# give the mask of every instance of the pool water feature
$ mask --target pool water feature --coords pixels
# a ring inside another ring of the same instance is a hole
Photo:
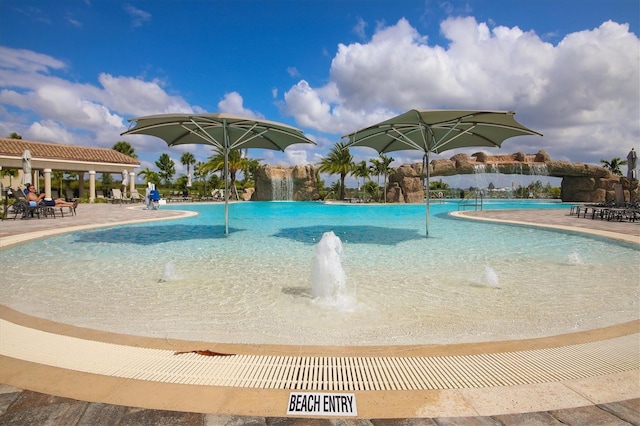
[[[346,275],[342,266],[342,257],[343,249],[341,240],[331,231],[324,233],[320,241],[317,245],[315,258],[311,272],[312,294],[320,303],[328,303],[335,306],[342,305],[345,300],[346,290]]]
[[[230,235],[225,238],[223,204],[195,204],[176,207],[201,213],[193,218],[76,232],[0,250],[0,257],[7,279],[2,281],[3,303],[22,312],[65,323],[109,331],[173,339],[189,339],[215,342],[332,345],[389,345],[469,342],[539,337],[607,326],[639,318],[639,247],[576,234],[450,218],[445,213],[458,210],[455,202],[432,205],[430,238],[424,238],[424,205],[338,205],[292,202],[255,202],[230,204]],[[324,233],[332,231],[340,240],[346,289],[342,304],[320,303],[313,290],[312,273],[318,247]],[[485,203],[485,208],[567,208],[554,203],[495,202]]]

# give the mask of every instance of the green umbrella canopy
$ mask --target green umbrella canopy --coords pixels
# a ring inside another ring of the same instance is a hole
[[[301,143],[316,144],[303,134],[302,130],[281,123],[265,120],[247,118],[223,113],[207,113],[205,114],[164,114],[147,116],[129,119],[136,124],[121,135],[151,135],[162,139],[170,146],[189,144],[199,144],[210,145],[217,148],[223,153],[224,159],[225,193],[225,234],[228,234],[228,155],[230,150],[256,148],[284,151],[289,145]]]
[[[380,153],[404,150],[417,150],[426,153],[440,153],[450,149],[473,147],[500,147],[504,140],[516,136],[541,134],[526,127],[517,122],[514,117],[515,113],[507,111],[440,110],[410,110],[410,111],[344,136],[349,139],[347,147],[364,146],[374,148]]]
[[[155,136],[162,139],[170,146],[186,144],[208,144],[223,150],[254,148],[269,149],[283,151],[291,144],[302,143],[316,144],[304,136],[302,130],[281,123],[265,120],[253,119],[222,113],[209,113],[205,114],[164,114],[147,116],[130,119],[129,122],[135,122],[134,126],[121,135],[141,134]]]
[[[345,148],[358,147],[370,147],[381,153],[405,150],[414,150],[423,152],[426,172],[426,234],[429,235],[429,153],[438,153],[457,148],[484,147],[499,147],[508,138],[527,135],[543,135],[518,123],[514,118],[515,112],[507,111],[463,110],[417,110],[413,109],[402,114],[344,136],[349,139]]]

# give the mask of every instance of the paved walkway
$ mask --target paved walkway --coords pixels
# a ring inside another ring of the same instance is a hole
[[[0,424],[257,424],[462,424],[571,424],[640,424],[639,344],[639,321],[594,331],[541,339],[480,344],[362,348],[340,348],[234,345],[188,342],[173,342],[100,332],[49,322],[0,307],[0,384]],[[148,211],[116,205],[80,205],[77,217],[4,221],[0,225],[0,248],[25,241],[28,236],[44,236],[101,225],[177,217],[180,213],[168,210]],[[573,217],[563,210],[465,212],[465,216],[528,223],[591,232],[640,244],[640,224],[610,222]],[[327,389],[332,393],[353,394],[357,400],[358,420],[343,415],[325,420],[284,416],[291,393],[301,391],[322,392]],[[181,350],[206,349],[239,355],[231,357],[209,357],[196,354],[175,357],[176,343]],[[273,384],[278,373],[295,371],[297,385],[265,385],[264,373]],[[337,370],[344,374],[323,387],[314,375]],[[233,381],[194,385],[188,381],[210,379]]]

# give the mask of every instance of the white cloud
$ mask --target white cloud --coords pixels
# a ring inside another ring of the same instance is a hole
[[[264,118],[264,116],[243,106],[243,98],[239,93],[235,92],[231,92],[225,94],[224,98],[218,103],[219,110],[226,113],[236,115],[247,118],[253,118],[260,119]]]
[[[169,95],[158,80],[148,81],[132,77],[118,77],[103,73],[98,76],[99,86],[77,83],[52,75],[52,71],[65,69],[66,65],[55,58],[29,51],[0,47],[0,102],[3,106],[0,117],[4,122],[11,120],[11,129],[30,139],[110,147],[116,142],[119,134],[127,128],[123,116],[136,116],[172,112],[200,112],[200,107],[189,105],[182,97]],[[158,149],[158,139],[141,137],[135,139],[135,148],[142,151]],[[17,121],[15,110],[22,110],[22,122]]]
[[[358,19],[355,26],[354,25],[353,31],[360,39],[365,40],[366,38],[366,33],[365,31],[368,24],[362,18],[358,18]]]
[[[283,110],[294,116],[298,125],[329,133],[346,133],[410,109],[483,109],[516,110],[518,121],[545,134],[543,138],[514,138],[506,142],[501,150],[533,152],[545,148],[553,158],[596,163],[602,158],[623,157],[640,136],[640,40],[626,25],[606,21],[597,28],[570,34],[556,46],[543,41],[535,32],[501,26],[492,27],[469,17],[447,19],[441,23],[441,32],[450,42],[447,47],[427,45],[425,38],[403,18],[390,27],[379,27],[369,42],[340,45],[331,65],[329,83],[315,89],[302,79],[285,93]]]
[[[13,49],[6,47],[0,46],[0,69],[4,70],[0,75],[0,80],[3,86],[10,85],[11,81],[7,77],[1,78],[4,72],[17,71],[21,73],[48,73],[51,69],[58,70],[67,67],[63,62],[50,56],[23,49]],[[8,75],[13,77],[13,74]]]
[[[147,115],[173,112],[180,113],[188,113],[195,112],[193,107],[180,97],[174,96],[170,96],[163,88],[159,80],[147,81],[132,77],[115,77],[109,74],[103,73],[99,75],[99,81],[105,90],[100,91],[98,95],[101,101],[113,109],[123,114],[140,116]]]
[[[283,113],[294,117],[298,127],[313,132],[317,147],[293,147],[282,153],[261,150],[258,155],[265,162],[293,164],[317,163],[342,135],[413,108],[436,109],[515,109],[519,122],[543,133],[544,137],[526,137],[509,139],[500,152],[548,150],[552,158],[598,164],[600,158],[624,157],[640,137],[640,41],[625,25],[607,21],[595,28],[569,34],[555,46],[533,32],[485,23],[468,17],[447,19],[441,23],[441,33],[450,42],[445,46],[433,45],[404,18],[389,27],[378,23],[369,41],[339,45],[328,70],[326,84],[316,88],[303,78],[285,91],[280,106]],[[160,139],[145,136],[119,137],[127,127],[125,117],[174,112],[204,112],[202,108],[191,104],[178,94],[168,92],[163,80],[100,73],[97,83],[79,83],[65,76],[74,71],[62,60],[36,52],[0,46],[0,129],[6,134],[14,131],[32,139],[108,147],[125,138],[141,153],[158,154],[168,149]],[[245,107],[242,94],[234,91],[226,93],[217,105],[220,111],[252,118],[265,118],[259,111]],[[173,154],[190,150],[201,158],[210,156],[210,148],[202,146],[172,148]],[[398,163],[420,161],[419,154],[410,152],[391,153]],[[373,150],[353,150],[362,159],[377,156]],[[363,36],[367,23],[363,21],[357,24]],[[147,22],[152,16],[140,13],[141,23]],[[277,100],[279,91],[275,87],[270,94]],[[444,153],[437,158],[448,158],[453,153]],[[297,75],[297,69],[289,68],[290,75]],[[131,6],[130,13],[143,12]]]
[[[310,163],[307,159],[307,151],[298,149],[286,149],[285,152],[286,157],[290,165],[305,165]]]
[[[152,17],[150,13],[143,10],[139,9],[128,3],[124,3],[122,7],[127,13],[130,17],[132,21],[132,27],[139,27],[150,21]]]
[[[34,140],[47,141],[54,141],[69,144],[74,144],[75,135],[62,126],[58,123],[52,120],[44,120],[46,121],[32,123],[28,130],[27,134]]]

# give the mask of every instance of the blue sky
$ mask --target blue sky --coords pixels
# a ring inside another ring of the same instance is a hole
[[[120,137],[132,117],[169,112],[225,112],[280,121],[303,129],[319,145],[315,147],[293,146],[284,153],[260,150],[250,151],[250,156],[276,166],[318,162],[343,135],[410,109],[482,109],[515,110],[517,121],[545,134],[541,137],[510,138],[499,150],[487,150],[488,154],[547,151],[553,159],[599,164],[600,158],[626,157],[628,150],[640,142],[640,3],[636,0],[604,0],[338,1],[226,1],[88,1],[50,1],[0,0],[0,136],[16,131],[26,139],[108,147],[123,139],[135,146],[143,167],[155,168],[154,162],[165,151],[176,161],[179,174],[185,172],[178,159],[187,150],[203,162],[212,152],[202,145],[168,149],[161,140],[142,136]],[[392,153],[396,165],[421,160],[418,154],[407,151]],[[378,156],[374,151],[355,148],[352,153],[357,161]],[[433,158],[449,158],[458,151],[449,151]]]

